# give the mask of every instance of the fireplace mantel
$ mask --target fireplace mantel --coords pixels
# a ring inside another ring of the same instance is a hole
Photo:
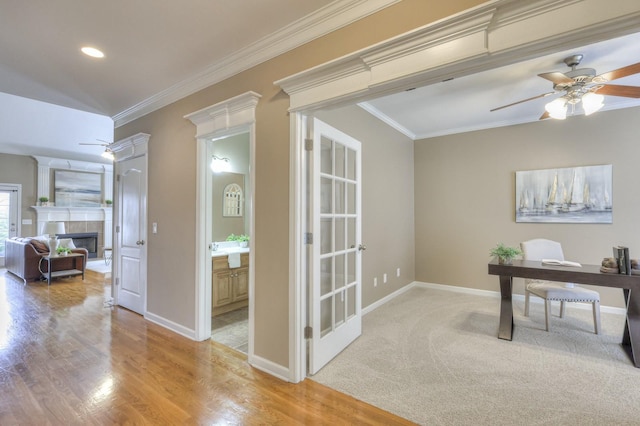
[[[66,207],[44,206],[32,206],[32,208],[36,210],[37,214],[38,222],[59,221],[112,221],[112,207]]]

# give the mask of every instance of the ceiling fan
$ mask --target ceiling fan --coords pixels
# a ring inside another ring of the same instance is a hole
[[[564,59],[564,63],[572,69],[568,72],[550,72],[537,75],[552,82],[554,91],[543,94],[492,109],[491,112],[532,100],[556,94],[562,93],[562,95],[545,105],[545,112],[541,115],[540,120],[548,118],[565,119],[568,105],[572,105],[572,111],[578,103],[581,103],[586,116],[599,110],[603,105],[604,95],[636,98],[640,98],[640,87],[608,84],[609,81],[640,73],[640,62],[598,75],[594,68],[577,68],[584,56],[580,54],[575,54]]]
[[[105,151],[101,154],[102,157],[108,159],[112,161],[116,158],[113,152],[109,147],[113,144],[111,143],[100,139],[96,139],[96,140],[102,142],[100,143],[79,143],[79,145],[90,145],[103,146],[105,147]]]

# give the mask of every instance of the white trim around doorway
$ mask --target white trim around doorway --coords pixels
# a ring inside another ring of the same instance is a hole
[[[212,293],[211,282],[212,267],[211,262],[211,247],[212,224],[207,220],[211,215],[212,207],[206,192],[210,187],[208,176],[210,172],[209,143],[214,140],[249,132],[250,156],[250,170],[255,170],[255,109],[261,95],[250,91],[192,113],[184,117],[196,125],[197,157],[196,210],[196,267],[195,340],[202,341],[211,338],[211,297]],[[254,250],[249,251],[249,319],[248,362],[253,365],[261,361],[254,356],[254,321],[255,267]],[[249,227],[252,240],[255,234],[255,215],[251,213]],[[252,212],[256,190],[252,190],[249,201]],[[250,174],[251,188],[255,188],[255,172]],[[270,374],[283,375],[280,370]]]
[[[290,381],[296,383],[306,378],[307,346],[303,334],[307,314],[306,279],[303,236],[305,231],[304,155],[305,118],[315,110],[368,100],[412,87],[428,85],[452,77],[458,77],[571,48],[637,32],[640,15],[640,4],[635,0],[618,0],[613,8],[606,0],[578,0],[569,2],[557,0],[534,0],[526,2],[517,2],[510,0],[494,0],[429,25],[274,82],[290,96],[290,235],[289,292],[290,298],[289,361]]]

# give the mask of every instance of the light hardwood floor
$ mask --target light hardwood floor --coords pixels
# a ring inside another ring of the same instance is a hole
[[[54,281],[50,287],[41,281],[26,284],[0,269],[0,425],[117,424],[230,424],[234,425],[357,424],[406,425],[410,422],[309,380],[292,385],[249,367],[245,355],[210,341],[195,342],[148,322],[138,315],[121,308],[104,306],[105,281],[95,274],[88,274],[84,282],[79,277]]]

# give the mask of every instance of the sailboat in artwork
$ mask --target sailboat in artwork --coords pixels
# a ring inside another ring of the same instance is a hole
[[[557,173],[556,173],[551,187],[549,193],[547,200],[546,206],[546,211],[550,213],[555,211],[558,206],[557,200],[558,186],[558,177]]]
[[[585,211],[590,209],[589,190],[588,182],[585,182],[582,188],[582,197],[579,193],[580,189],[579,184],[576,188],[576,173],[574,169],[574,171],[569,192],[562,207],[562,212],[576,212]]]
[[[584,208],[585,210],[589,210],[594,207],[590,197],[589,183],[585,182],[583,189],[583,200]]]

